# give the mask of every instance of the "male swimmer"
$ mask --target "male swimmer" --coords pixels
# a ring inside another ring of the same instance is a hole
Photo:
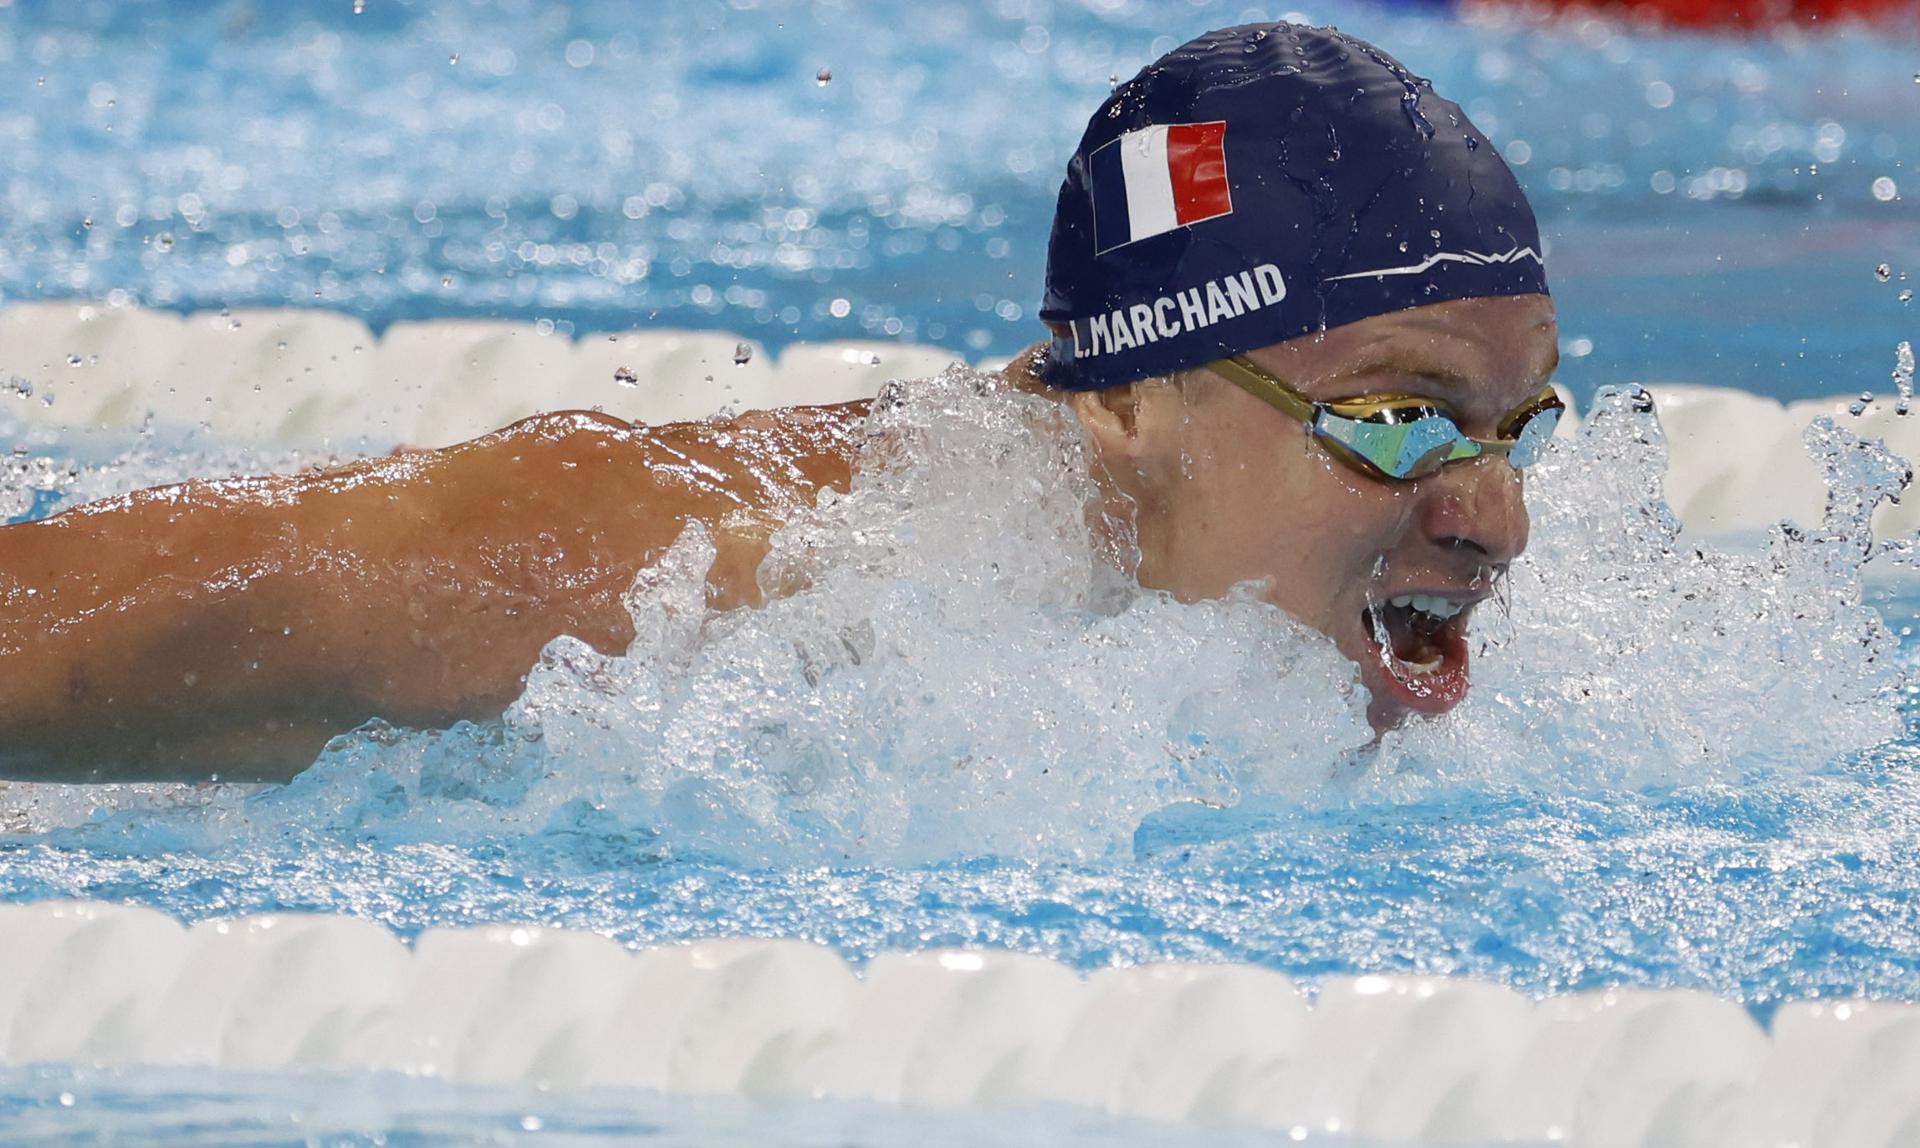
[[[1375,47],[1334,32],[1273,23],[1214,32],[1174,51],[1116,90],[1094,115],[1061,189],[1049,250],[1044,318],[1054,335],[1008,369],[1012,384],[1059,395],[1084,428],[1106,517],[1138,536],[1138,582],[1190,601],[1251,583],[1272,603],[1328,635],[1361,669],[1377,726],[1454,707],[1467,692],[1469,619],[1528,538],[1520,475],[1550,435],[1560,407],[1548,386],[1558,345],[1533,216],[1508,168],[1462,112]],[[454,448],[349,464],[324,473],[174,484],[0,530],[0,774],[56,780],[286,777],[311,762],[329,737],[377,716],[416,726],[496,716],[516,697],[542,646],[563,632],[618,653],[634,638],[621,596],[691,523],[705,524],[719,549],[707,586],[715,609],[757,604],[766,537],[791,512],[852,481],[865,402],[651,427],[579,412],[540,416]]]

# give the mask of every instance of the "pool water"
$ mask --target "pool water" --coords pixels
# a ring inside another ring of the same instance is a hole
[[[514,0],[369,0],[191,5],[124,3],[0,7],[0,141],[7,158],[0,240],[0,300],[78,296],[182,309],[317,307],[363,315],[378,330],[396,319],[459,315],[542,319],[574,334],[647,325],[729,329],[776,349],[793,339],[897,338],[942,345],[975,357],[1010,354],[1034,340],[1045,238],[1064,162],[1110,82],[1205,29],[1294,11],[1225,0],[1186,3],[927,0],[907,19],[882,0],[771,0],[637,5],[595,0],[554,7]],[[1729,384],[1787,399],[1851,392],[1885,381],[1880,364],[1920,311],[1898,295],[1920,285],[1920,125],[1910,27],[1754,38],[1655,33],[1611,21],[1461,20],[1443,5],[1342,3],[1295,13],[1384,43],[1465,109],[1511,161],[1539,211],[1568,346],[1561,380],[1579,394],[1629,379]]]
[[[0,796],[0,902],[70,898],[144,904],[186,921],[308,910],[373,919],[400,934],[504,920],[592,930],[637,946],[719,936],[807,938],[850,957],[963,944],[1042,954],[1083,970],[1168,959],[1253,962],[1301,980],[1374,971],[1467,974],[1542,995],[1617,984],[1705,989],[1766,1018],[1783,1002],[1832,995],[1920,1001],[1920,588],[1908,549],[1875,550],[1863,515],[1905,468],[1831,425],[1808,441],[1836,491],[1826,519],[1735,541],[1682,532],[1658,496],[1665,440],[1627,380],[1725,382],[1782,399],[1874,388],[1920,310],[1899,296],[1920,274],[1920,93],[1912,41],[1860,31],[1725,42],[1593,23],[1465,22],[1438,8],[1312,11],[1383,42],[1461,101],[1514,160],[1550,231],[1568,382],[1588,419],[1529,480],[1534,546],[1476,625],[1476,689],[1459,714],[1372,741],[1352,673],[1327,644],[1251,599],[1185,606],[1129,586],[1085,529],[1075,474],[1078,444],[1026,403],[963,371],[906,385],[877,417],[875,450],[898,463],[784,531],[770,561],[812,585],[761,612],[708,618],[698,607],[703,540],[690,536],[630,604],[643,639],[623,658],[556,642],[505,720],[428,732],[374,725],[342,736],[291,786],[15,787]],[[163,307],[316,306],[391,321],[474,314],[540,320],[574,333],[644,324],[723,327],[764,341],[889,336],[995,356],[1030,341],[1046,220],[1062,159],[1107,83],[1190,33],[1239,18],[1241,5],[1149,5],[919,4],[912,21],[863,5],[368,4],[0,8],[0,140],[11,146],[0,234],[0,300],[74,295]],[[900,1142],[1160,1143],[1175,1133],[1068,1113],[942,1116],[849,1105],[773,1106],[621,1096],[484,1095],[429,1081],[37,1068],[0,1076],[0,1138],[9,1143],[134,1143],[161,1125],[189,1144]],[[34,444],[0,495],[16,520],[135,484],[303,463],[303,456],[160,435]]]

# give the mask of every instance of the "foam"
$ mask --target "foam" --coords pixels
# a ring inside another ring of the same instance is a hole
[[[647,1089],[673,1094],[838,1098],[952,1108],[1061,1102],[1147,1119],[1229,1121],[1385,1143],[1518,1140],[1575,1144],[1772,1143],[1853,1148],[1898,1143],[1920,1117],[1911,1075],[1920,1065],[1920,1006],[1859,1000],[1789,1003],[1764,1028],[1741,1006],[1692,990],[1610,990],[1531,999],[1508,988],[1463,978],[1366,975],[1325,980],[1312,1000],[1284,974],[1248,965],[1157,964],[1080,974],[1045,958],[995,951],[949,950],[881,955],[857,973],[831,949],[799,941],[719,940],[632,951],[590,932],[511,925],[427,930],[410,947],[379,926],[350,917],[271,915],[183,926],[152,909],[97,903],[46,902],[0,907],[0,1063],[68,1062],[288,1072],[398,1072],[478,1085]]]
[[[136,308],[56,301],[16,303],[0,310],[0,378],[31,381],[32,398],[0,397],[0,416],[37,428],[129,430],[147,421],[202,429],[223,440],[281,447],[383,449],[392,445],[438,446],[466,439],[546,409],[597,409],[646,423],[698,418],[720,411],[870,397],[889,379],[934,375],[958,356],[936,347],[876,342],[795,344],[774,358],[756,343],[725,333],[643,329],[574,340],[527,323],[456,319],[396,323],[377,338],[354,317],[316,310],[253,310],[180,316]],[[1735,389],[1674,383],[1651,386],[1671,447],[1666,499],[1689,529],[1707,535],[1757,532],[1783,519],[1818,523],[1826,488],[1800,437],[1815,416],[1830,415],[1856,434],[1885,440],[1903,457],[1920,457],[1920,417],[1897,416],[1891,402],[1875,402],[1855,416],[1849,397],[1786,404]],[[1882,537],[1920,530],[1920,501],[1880,509],[1874,523]]]

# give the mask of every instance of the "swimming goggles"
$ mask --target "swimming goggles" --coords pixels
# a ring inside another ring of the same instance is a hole
[[[1341,461],[1366,475],[1392,481],[1408,481],[1432,475],[1446,465],[1487,455],[1503,455],[1516,470],[1536,463],[1557,425],[1565,406],[1550,385],[1502,419],[1496,439],[1479,439],[1465,434],[1452,411],[1433,398],[1403,395],[1381,395],[1331,401],[1313,400],[1240,355],[1208,363],[1208,368],[1299,421]]]

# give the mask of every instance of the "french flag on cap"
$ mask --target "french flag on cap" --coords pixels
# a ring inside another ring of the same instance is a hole
[[[1225,120],[1202,123],[1152,126],[1128,132],[1091,153],[1088,175],[1093,203],[1096,251],[1097,255],[1175,229],[1232,213],[1224,150]]]

